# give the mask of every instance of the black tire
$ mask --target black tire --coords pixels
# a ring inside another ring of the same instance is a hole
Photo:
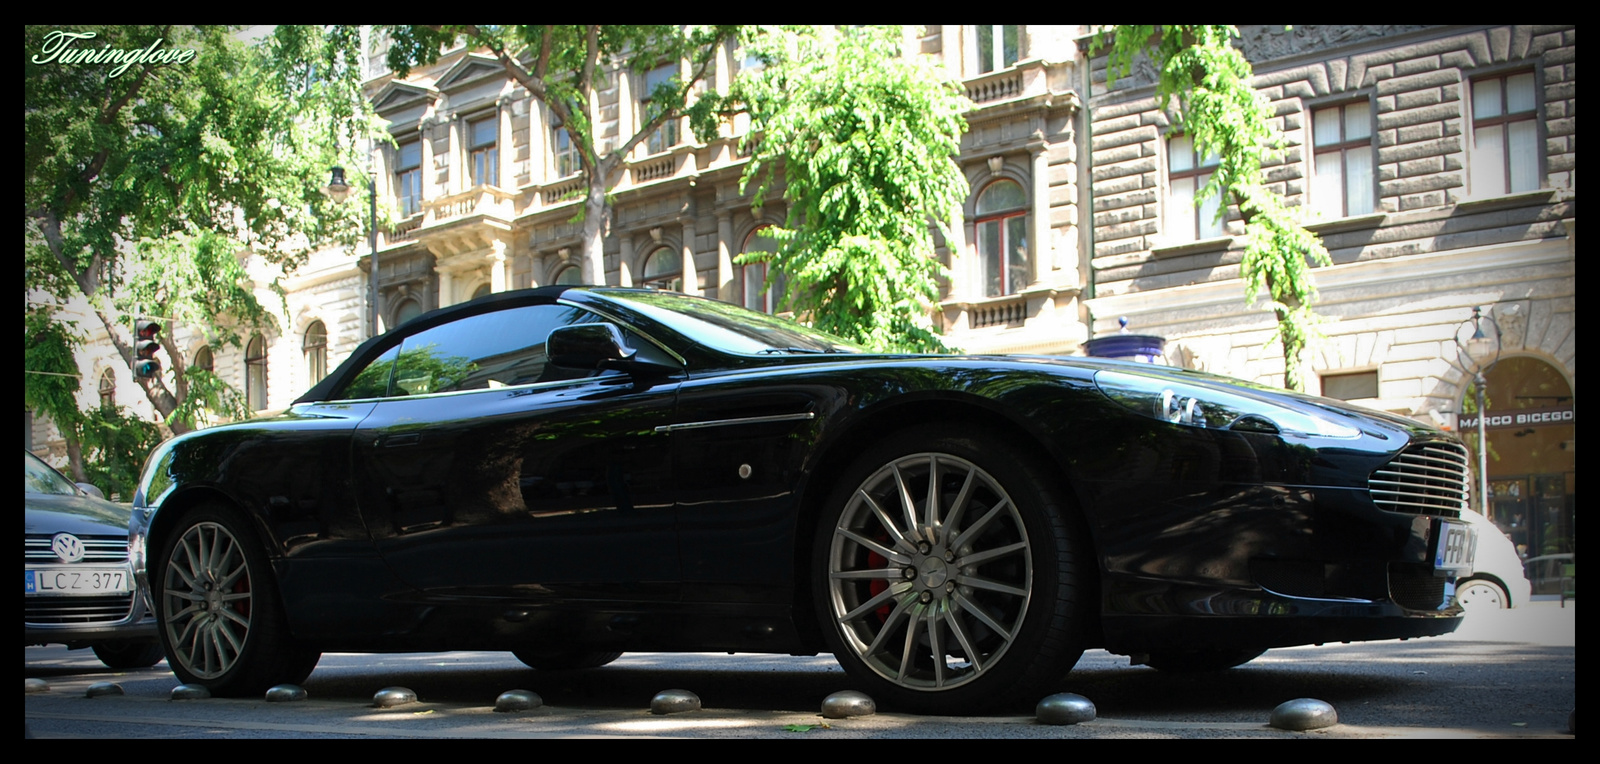
[[[1218,649],[1150,654],[1146,662],[1150,667],[1169,673],[1195,673],[1227,670],[1247,663],[1265,653],[1267,649],[1243,648],[1241,649]]]
[[[92,649],[97,658],[108,667],[115,669],[132,669],[147,668],[153,666],[165,657],[163,646],[158,642],[111,642],[94,645]]]
[[[596,668],[609,664],[622,656],[623,652],[611,652],[568,650],[515,650],[512,654],[526,665],[532,668],[542,670],[575,670]]]
[[[811,577],[819,625],[838,662],[875,698],[888,706],[921,713],[969,714],[1005,704],[1031,706],[1066,675],[1082,654],[1087,590],[1078,566],[1091,564],[1069,518],[1060,490],[1037,460],[993,436],[949,434],[949,428],[923,427],[896,434],[868,450],[842,478],[819,519],[813,550]],[[930,493],[939,505],[929,514]]]
[[[321,654],[292,640],[272,569],[256,533],[238,513],[224,506],[206,505],[187,513],[167,535],[158,554],[151,561],[151,576],[159,631],[170,667],[182,682],[204,685],[216,696],[257,696],[279,683],[300,683],[312,672]]]

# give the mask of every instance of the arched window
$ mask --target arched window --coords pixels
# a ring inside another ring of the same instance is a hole
[[[208,346],[202,346],[195,354],[192,367],[210,372],[214,372],[215,365],[213,350]]]
[[[680,292],[684,290],[681,256],[671,247],[660,247],[649,254],[645,262],[639,285],[644,287]]]
[[[581,275],[581,270],[578,266],[568,265],[561,269],[556,275],[551,283],[557,285],[577,285],[582,283]]]
[[[486,283],[478,286],[474,291],[470,299],[476,299],[487,295],[491,293],[491,284]]]
[[[409,298],[405,298],[397,307],[395,311],[395,321],[394,326],[398,327],[415,317],[421,315],[423,312],[421,305],[415,299]]]
[[[100,404],[103,408],[108,408],[116,406],[115,395],[115,375],[111,369],[106,369],[101,376],[98,385],[98,392]]]
[[[1012,180],[999,180],[986,186],[978,197],[976,205],[976,224],[978,251],[982,270],[981,280],[986,296],[1010,295],[1021,291],[1029,282],[1027,197],[1020,185]]]
[[[311,323],[306,329],[303,340],[303,351],[305,359],[309,383],[314,384],[322,380],[327,375],[327,335],[324,323],[319,320]]]
[[[247,345],[245,354],[246,372],[246,401],[251,410],[263,410],[267,408],[267,362],[265,342],[261,334],[252,337]]]
[[[741,267],[741,304],[750,309],[770,313],[777,312],[786,288],[786,279],[781,272],[774,273],[771,288],[767,288],[766,281],[770,270],[769,263],[748,263]],[[746,239],[741,253],[760,252],[776,252],[779,244],[767,235],[772,226],[762,226],[751,233]]]

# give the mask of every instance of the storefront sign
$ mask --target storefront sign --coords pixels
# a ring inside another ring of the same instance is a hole
[[[1485,422],[1486,429],[1522,428],[1532,426],[1559,424],[1571,424],[1575,422],[1574,407],[1564,407],[1533,409],[1519,409],[1502,413],[1492,411],[1488,413]],[[1458,432],[1474,431],[1478,425],[1478,417],[1473,415],[1462,415],[1458,421]]]

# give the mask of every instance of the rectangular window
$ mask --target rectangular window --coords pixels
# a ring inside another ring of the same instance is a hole
[[[579,173],[581,166],[577,147],[567,129],[559,124],[552,131],[552,144],[557,177],[565,177]]]
[[[641,123],[647,123],[660,113],[660,107],[655,98],[655,90],[660,86],[678,87],[678,68],[675,63],[660,66],[645,75],[644,92],[640,100]],[[654,131],[648,139],[648,153],[653,154],[661,153],[678,144],[678,119],[669,119]]]
[[[1353,373],[1327,374],[1321,376],[1322,393],[1324,397],[1342,400],[1375,399],[1379,394],[1379,383],[1377,370]]]
[[[399,146],[396,152],[395,173],[395,189],[399,210],[401,217],[409,217],[419,212],[422,199],[421,190],[421,141],[413,141]]]
[[[1372,143],[1372,108],[1368,100],[1313,110],[1313,127],[1314,164],[1311,203],[1314,212],[1324,219],[1334,219],[1370,213],[1375,209],[1374,151]]]
[[[1197,157],[1191,136],[1184,135],[1171,138],[1169,142],[1169,198],[1166,211],[1169,219],[1168,234],[1174,244],[1225,236],[1225,220],[1219,219],[1220,199],[1216,194],[1209,197],[1196,208],[1195,203],[1196,194],[1211,180],[1212,170],[1219,162],[1216,156]]]
[[[1016,25],[981,25],[976,27],[978,54],[978,72],[984,74],[1005,69],[1015,64],[1020,56],[1020,27]]]
[[[474,185],[498,185],[498,150],[497,146],[498,128],[498,119],[493,117],[469,123],[469,164]]]
[[[1538,98],[1536,78],[1533,72],[1523,72],[1472,81],[1473,140],[1471,181],[1474,194],[1481,197],[1534,190],[1540,187],[1539,170]]]

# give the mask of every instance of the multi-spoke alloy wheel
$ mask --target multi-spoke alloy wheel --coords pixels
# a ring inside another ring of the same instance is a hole
[[[216,523],[205,522],[192,525],[177,542],[168,561],[163,582],[163,606],[168,615],[165,626],[166,634],[179,662],[198,679],[216,679],[228,672],[238,661],[251,627],[253,589],[250,572],[237,539],[224,527]]]
[[[1045,486],[1007,449],[955,439],[928,449],[926,437],[899,438],[869,457],[868,472],[848,496],[840,496],[819,534],[822,614],[831,623],[836,655],[847,668],[883,684],[901,705],[957,714],[1007,700],[998,693],[1060,678],[1077,658],[1072,558],[1065,525]]]
[[[171,667],[182,681],[206,685],[218,695],[251,694],[277,682],[301,682],[314,666],[320,654],[295,645],[289,638],[264,555],[253,537],[228,513],[205,507],[185,517],[164,548],[159,571],[155,571],[158,620]]]

